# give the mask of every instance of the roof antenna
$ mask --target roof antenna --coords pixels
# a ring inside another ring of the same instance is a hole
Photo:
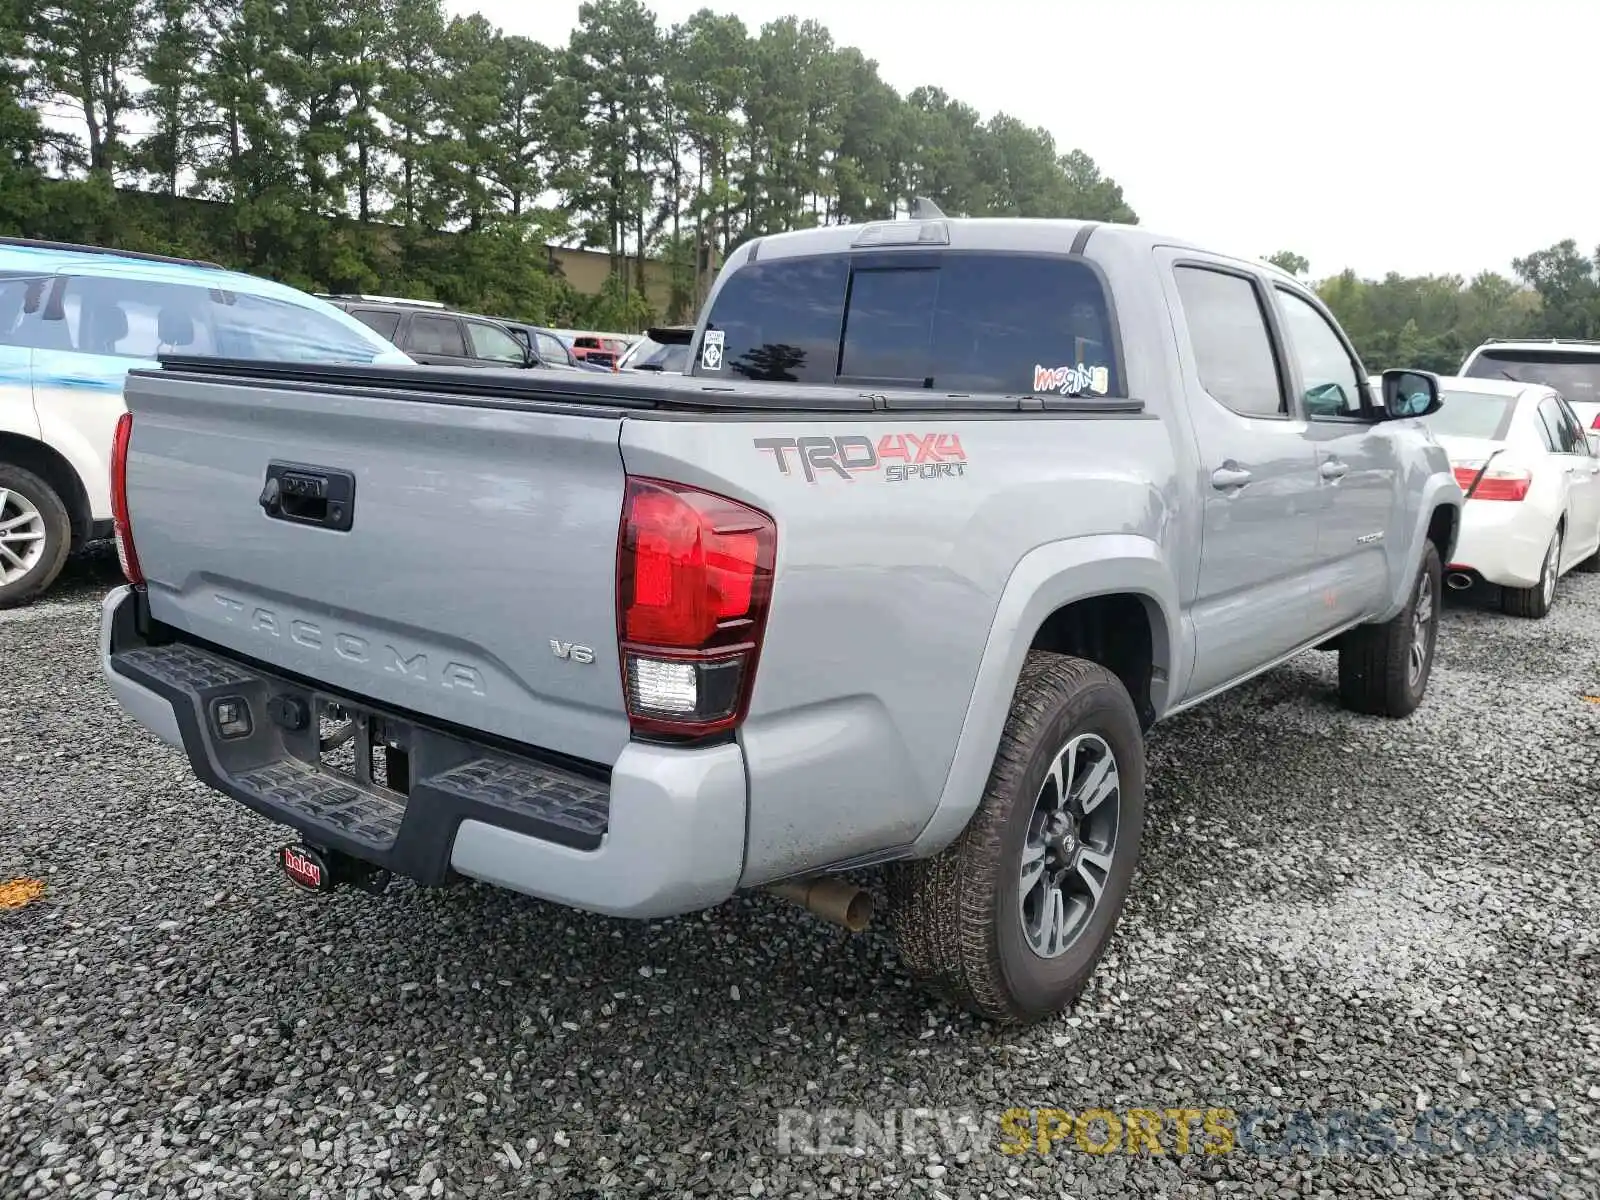
[[[946,214],[931,200],[925,197],[918,196],[913,199],[910,209],[910,220],[929,220],[945,218]]]

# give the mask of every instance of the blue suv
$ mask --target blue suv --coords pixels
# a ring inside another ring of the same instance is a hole
[[[0,238],[0,609],[35,598],[54,581],[72,548],[111,531],[109,461],[126,372],[168,354],[267,360],[410,364],[412,360],[371,329],[329,304],[283,285],[196,261],[40,241]]]

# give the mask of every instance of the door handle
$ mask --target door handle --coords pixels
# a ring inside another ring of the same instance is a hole
[[[1251,481],[1252,477],[1250,472],[1241,468],[1223,466],[1214,470],[1211,476],[1211,481],[1214,488],[1224,491],[1237,488],[1241,488]]]
[[[1335,460],[1327,460],[1322,463],[1319,469],[1319,473],[1323,479],[1335,481],[1345,476],[1349,469],[1347,465]]]

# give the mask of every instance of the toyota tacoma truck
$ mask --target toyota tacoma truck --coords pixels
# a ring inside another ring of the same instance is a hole
[[[682,376],[657,378],[177,359],[131,374],[114,452],[114,524],[127,580],[103,604],[103,672],[124,709],[184,753],[201,780],[298,836],[280,851],[281,868],[303,888],[473,879],[596,913],[649,919],[711,907],[743,889],[770,888],[854,929],[873,914],[857,868],[884,866],[887,918],[908,968],[984,1017],[1025,1022],[1059,1011],[1081,991],[1112,934],[1135,871],[1146,802],[1144,739],[1151,726],[1312,648],[1338,652],[1338,697],[1355,712],[1400,719],[1422,701],[1435,651],[1442,562],[1450,561],[1462,500],[1447,459],[1417,418],[1440,404],[1435,376],[1390,370],[1373,389],[1350,341],[1316,296],[1283,273],[1130,227],[1061,221],[947,219],[942,215],[761,237],[739,248],[717,278]]]

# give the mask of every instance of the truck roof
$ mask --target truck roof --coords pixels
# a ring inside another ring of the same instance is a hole
[[[1167,246],[1203,250],[1200,245],[1139,226],[1075,219],[1003,217],[993,218],[936,217],[919,219],[886,220],[819,227],[762,236],[745,243],[750,261],[762,258],[840,252],[871,245],[894,246],[922,245],[957,249],[1020,250],[1070,249],[1080,253],[1090,239],[1115,239],[1142,247]]]

